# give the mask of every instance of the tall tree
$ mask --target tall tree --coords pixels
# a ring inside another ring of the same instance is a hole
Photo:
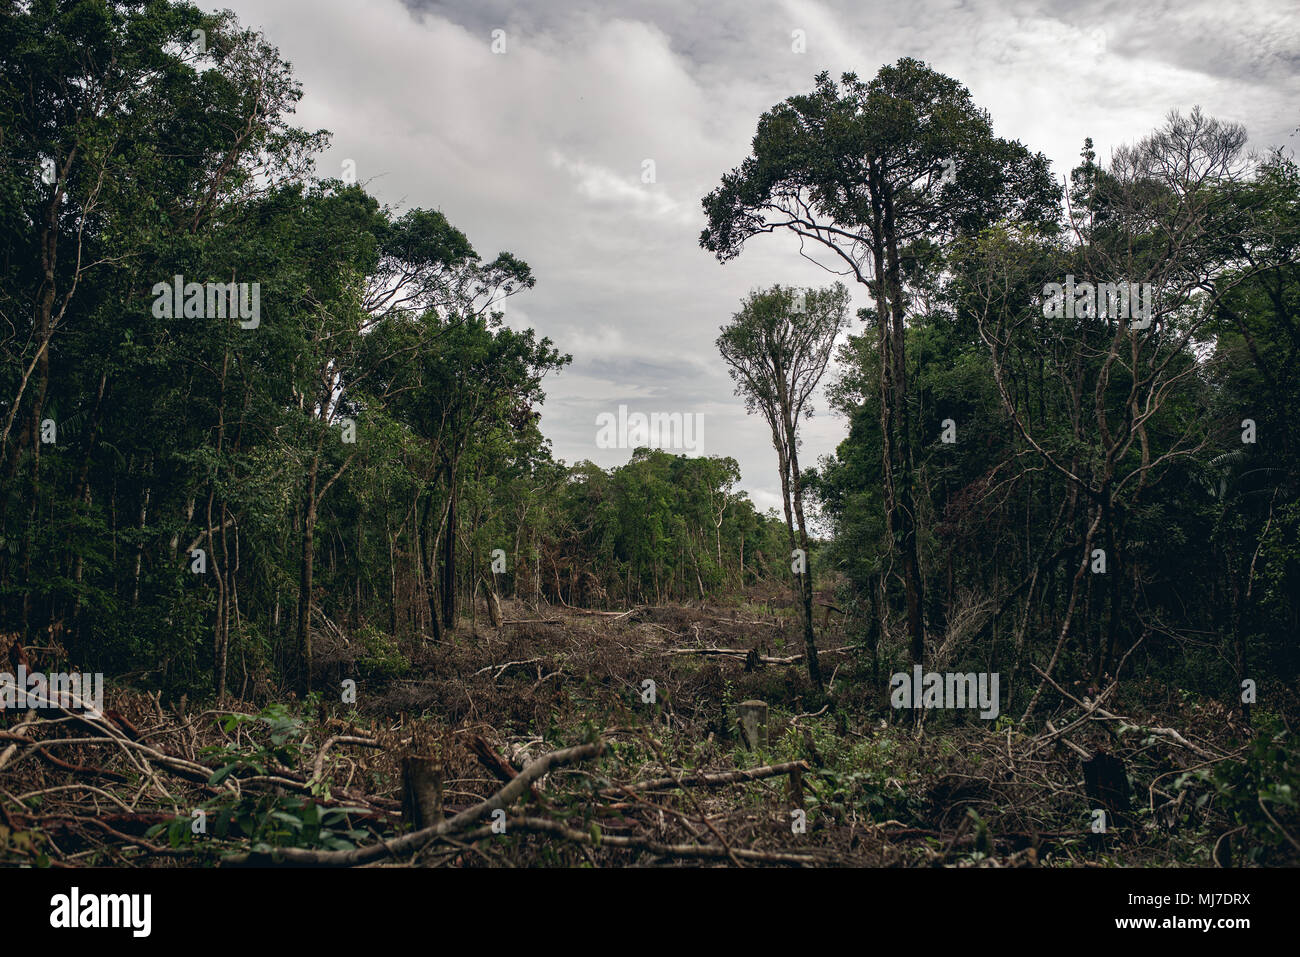
[[[801,602],[806,661],[810,679],[819,692],[823,689],[813,630],[813,579],[804,503],[803,477],[798,460],[800,419],[813,414],[812,397],[825,371],[837,336],[848,320],[848,290],[839,283],[824,289],[807,291],[778,286],[751,294],[729,324],[724,326],[716,342],[749,412],[760,412],[769,426],[778,461],[784,510],[792,554],[797,547],[802,552],[792,565]]]
[[[831,271],[851,276],[872,294],[879,342],[884,502],[889,528],[903,572],[913,661],[921,662],[925,645],[923,585],[919,561],[912,475],[917,440],[908,389],[904,328],[918,287],[938,250],[960,234],[976,232],[995,220],[1055,221],[1059,194],[1044,157],[1015,142],[994,137],[988,115],[976,108],[962,84],[906,57],[865,83],[849,72],[836,84],[826,72],[817,76],[813,93],[792,97],[761,116],[750,156],[702,201],[708,222],[699,243],[724,262],[736,256],[751,236],[785,229],[832,255]]]

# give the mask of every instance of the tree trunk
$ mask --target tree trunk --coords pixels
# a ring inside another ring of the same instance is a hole
[[[803,550],[804,572],[801,578],[801,592],[803,616],[803,627],[807,668],[810,680],[820,694],[824,689],[817,653],[813,623],[813,582],[812,567],[809,555],[809,544],[802,502],[802,483],[795,444],[796,440],[794,425],[787,417],[786,425],[789,430],[790,444],[789,466],[791,479],[793,505],[798,528],[799,546]]]
[[[913,447],[910,411],[907,400],[904,307],[900,265],[891,193],[884,189],[882,199],[884,249],[887,255],[885,275],[888,307],[888,321],[883,313],[879,321],[890,323],[892,404],[890,423],[893,427],[894,460],[898,469],[891,469],[891,477],[896,483],[896,506],[890,522],[897,527],[897,541],[903,569],[911,656],[914,664],[923,664],[925,640],[922,613],[924,599],[918,552],[915,520],[916,510],[912,492]]]
[[[302,537],[297,629],[298,635],[300,666],[303,670],[302,682],[306,692],[310,694],[312,685],[312,639],[310,627],[310,609],[313,584],[314,530],[316,519],[316,495],[317,463],[313,462],[309,478],[307,493],[304,498],[304,521]]]
[[[456,575],[457,537],[457,499],[455,478],[453,474],[449,476],[448,495],[448,502],[443,541],[442,594],[442,625],[448,631],[454,630],[457,610]]]

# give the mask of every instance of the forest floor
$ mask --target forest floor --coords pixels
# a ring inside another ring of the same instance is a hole
[[[464,866],[527,865],[1137,866],[1294,863],[1300,860],[1296,806],[1279,800],[1266,819],[1244,805],[1292,755],[1223,704],[1136,681],[1095,701],[1049,685],[1029,722],[1012,713],[987,722],[970,713],[926,712],[923,728],[888,706],[888,680],[834,619],[819,632],[820,659],[834,705],[814,692],[805,673],[794,610],[752,598],[740,603],[642,608],[605,612],[505,602],[503,625],[492,627],[483,606],[447,641],[402,648],[369,629],[354,638],[331,626],[320,634],[316,692],[304,701],[265,693],[198,706],[109,683],[103,717],[56,709],[0,713],[0,864],[157,866],[271,864]],[[767,743],[749,749],[736,719],[736,705],[753,698],[768,704]],[[1093,833],[1099,802],[1109,808],[1105,833]],[[1122,761],[1118,779],[1096,775]],[[1296,715],[1273,714],[1289,728]]]

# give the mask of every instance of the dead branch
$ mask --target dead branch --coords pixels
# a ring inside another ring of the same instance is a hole
[[[318,866],[349,867],[367,863],[389,856],[413,853],[442,836],[459,832],[495,811],[509,806],[529,790],[530,785],[555,767],[599,756],[606,749],[603,741],[575,746],[548,753],[533,761],[508,784],[492,796],[451,818],[393,840],[345,851],[315,851],[298,848],[282,848],[269,853],[256,852],[230,855],[222,859],[222,867],[283,864]]]
[[[790,774],[796,771],[810,771],[811,767],[804,759],[785,763],[729,772],[687,774],[676,778],[668,777],[647,780],[605,789],[601,792],[602,796],[615,798],[628,791],[656,791],[670,788],[699,786],[712,787],[741,782],[752,781]]]
[[[312,777],[307,783],[312,786],[323,777],[324,758],[329,748],[336,744],[353,744],[364,747],[379,748],[383,745],[372,739],[357,736],[337,735],[329,738],[323,743],[315,758]]]
[[[680,649],[667,649],[664,653],[672,655],[694,654],[733,657],[744,661],[750,654],[750,650],[725,648],[682,648]],[[759,655],[758,660],[765,664],[776,664],[787,665],[799,663],[804,659],[803,653],[787,657],[779,657]],[[819,650],[818,654],[828,654],[839,653],[852,650],[852,646],[844,646],[839,648]]]
[[[773,863],[807,865],[817,865],[818,859],[810,854],[731,848],[714,845],[666,844],[645,838],[608,834],[597,835],[573,829],[560,822],[544,818],[517,817],[508,819],[507,830],[512,829],[552,834],[561,838],[595,847],[604,846],[644,850],[660,857],[680,857],[717,860],[736,859],[758,863]]]

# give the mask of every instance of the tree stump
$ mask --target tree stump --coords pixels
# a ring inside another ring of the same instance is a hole
[[[768,741],[767,723],[768,713],[768,704],[759,700],[748,700],[737,705],[737,716],[743,741],[748,751],[767,747]]]
[[[801,809],[805,809],[805,800],[802,782],[802,769],[796,766],[791,771],[788,777],[788,797],[792,807]]]
[[[401,761],[403,788],[403,820],[410,825],[412,830],[420,830],[443,821],[442,800],[442,765],[437,758],[426,756],[405,756]]]
[[[1099,808],[1105,811],[1107,832],[1113,827],[1121,827],[1127,824],[1131,810],[1129,783],[1124,763],[1120,758],[1105,752],[1098,752],[1092,757],[1082,762],[1085,780],[1085,790],[1090,802],[1090,810]]]

